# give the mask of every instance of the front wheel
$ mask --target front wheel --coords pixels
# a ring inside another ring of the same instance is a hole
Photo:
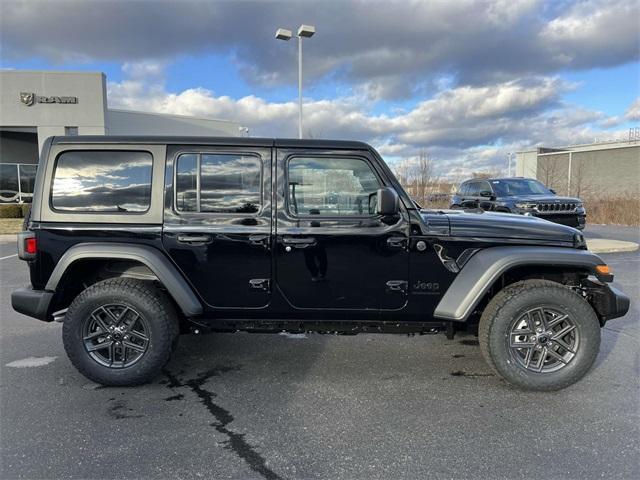
[[[104,385],[125,386],[141,384],[151,380],[168,361],[179,332],[175,309],[166,295],[149,282],[126,278],[115,278],[96,283],[85,290],[72,302],[66,314],[63,329],[63,343],[68,356],[75,367],[86,377]]]
[[[481,317],[479,328],[479,342],[484,359],[508,382],[523,389],[544,391],[559,390],[577,382],[589,371],[597,356],[600,343],[600,324],[591,306],[575,292],[560,284],[544,280],[525,280],[509,286],[497,294],[488,304]]]

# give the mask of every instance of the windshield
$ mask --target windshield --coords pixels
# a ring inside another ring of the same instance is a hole
[[[554,194],[550,190],[537,180],[525,179],[509,179],[505,180],[495,180],[491,181],[494,190],[497,196],[509,196],[532,195],[545,195]]]

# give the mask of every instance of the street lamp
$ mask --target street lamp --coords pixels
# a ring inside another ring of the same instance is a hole
[[[312,37],[315,33],[315,26],[307,25],[304,24],[299,27],[297,32],[298,44],[298,87],[299,119],[298,126],[299,138],[302,139],[302,112],[303,108],[302,95],[302,39]],[[275,33],[276,39],[287,41],[291,39],[293,35],[291,30],[280,28]]]

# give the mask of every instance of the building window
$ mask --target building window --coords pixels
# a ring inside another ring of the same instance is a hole
[[[51,200],[52,207],[59,211],[90,212],[140,213],[149,210],[151,194],[152,156],[149,152],[137,151],[84,151],[75,150],[62,153],[56,162]]]
[[[76,126],[66,126],[65,129],[65,135],[68,136],[77,136],[78,134],[78,127]]]
[[[37,165],[27,164],[22,164],[9,163],[5,164],[0,164],[0,203],[7,203],[11,202],[24,203],[30,203],[32,200],[34,188]]]
[[[358,158],[305,157],[294,157],[288,163],[288,209],[291,214],[300,216],[309,215],[332,216],[354,216],[371,215],[375,213],[376,194],[380,186],[380,182],[369,165],[364,159]]]
[[[194,212],[236,214],[254,214],[258,212],[261,204],[261,161],[259,157],[251,155],[235,154],[191,153],[180,155],[177,160],[176,171],[176,186],[175,205],[177,210],[184,212]]]

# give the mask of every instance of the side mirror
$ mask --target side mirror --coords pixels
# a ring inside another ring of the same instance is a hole
[[[387,216],[396,215],[400,211],[399,198],[395,190],[389,187],[385,187],[378,190],[377,193],[376,213],[383,216]]]
[[[493,197],[493,193],[491,191],[485,190],[483,191],[481,191],[480,194],[481,197],[486,197],[490,198]]]
[[[553,189],[549,189],[552,194],[557,194],[557,192]]]

